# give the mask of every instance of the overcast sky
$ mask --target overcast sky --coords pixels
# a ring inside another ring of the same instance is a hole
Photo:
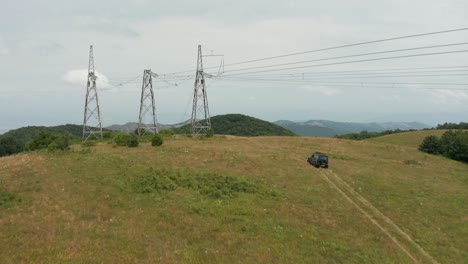
[[[141,76],[145,68],[159,74],[190,70],[188,78],[195,73],[198,43],[202,45],[204,54],[223,54],[225,65],[242,61],[407,35],[468,27],[468,0],[405,0],[377,1],[373,0],[285,1],[205,1],[148,1],[144,0],[124,1],[74,1],[54,0],[20,1],[0,0],[0,130],[29,125],[55,125],[69,123],[81,124],[83,117],[89,45],[93,44],[103,125],[137,121],[141,88]],[[315,67],[233,76],[237,69],[400,49],[468,42],[468,30],[451,33],[399,40],[306,54],[233,66],[225,66],[225,73],[214,79],[207,79],[207,90],[211,115],[241,113],[272,121],[283,119],[295,120],[326,119],[342,121],[420,121],[432,124],[444,121],[468,121],[468,89],[468,85],[447,85],[468,83],[468,68],[449,68],[429,69],[435,67],[468,66],[468,53],[459,53]],[[158,120],[163,123],[177,123],[190,118],[194,79],[183,81],[183,76],[174,81],[155,80]],[[461,50],[468,50],[468,44],[292,65],[309,65],[394,56]],[[205,67],[219,66],[222,57],[204,57]],[[363,75],[345,73],[345,71],[365,71]],[[333,75],[313,75],[325,72],[340,72]],[[209,69],[210,73],[216,74],[218,69]],[[399,70],[408,68],[424,68],[415,70]]]

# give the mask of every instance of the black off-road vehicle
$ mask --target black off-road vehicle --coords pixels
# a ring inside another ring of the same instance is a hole
[[[309,163],[317,168],[321,167],[326,168],[328,168],[328,157],[326,154],[318,152],[316,152],[312,154],[313,155],[306,160],[309,162]]]

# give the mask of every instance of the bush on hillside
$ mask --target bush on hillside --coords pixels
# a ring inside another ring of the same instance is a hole
[[[431,154],[438,154],[441,152],[441,148],[440,141],[438,137],[433,135],[430,135],[425,138],[421,144],[418,149],[421,151]]]
[[[98,145],[97,144],[96,140],[89,140],[82,142],[81,145],[86,147],[90,147]]]
[[[110,131],[103,131],[102,137],[104,138],[102,139],[111,139],[112,137],[112,132]]]
[[[128,138],[127,145],[129,147],[138,147],[139,143],[139,139],[137,135],[135,133],[131,133]]]
[[[45,131],[41,131],[33,140],[28,146],[29,150],[35,151],[34,150],[44,149],[48,147],[56,138],[56,136],[51,134],[50,132]]]
[[[129,134],[122,133],[118,133],[114,135],[113,140],[113,144],[119,146],[127,146],[129,138]]]
[[[0,138],[0,157],[10,155],[21,152],[24,148],[24,145],[14,139],[15,138],[10,137],[6,137],[4,138]]]
[[[461,161],[468,162],[468,131],[463,131],[459,130],[457,131],[448,131],[443,134],[440,140],[441,146],[441,151],[443,155],[447,157],[452,159]]]
[[[159,133],[159,135],[163,136],[164,137],[170,137],[175,134],[174,130],[170,129],[163,129],[165,130],[161,130]]]
[[[421,145],[420,144],[419,150],[429,153],[434,154],[440,153],[444,156],[448,158],[464,162],[468,162],[468,131],[457,130],[459,131],[448,131],[444,133],[440,139],[435,136],[430,136],[426,137]],[[438,142],[438,148],[436,142]]]
[[[28,146],[29,150],[38,150],[42,149],[55,150],[69,150],[71,143],[71,137],[70,133],[66,132],[61,135],[54,135],[49,132],[45,131],[41,131],[33,140]]]
[[[181,188],[195,191],[199,193],[216,199],[232,197],[240,193],[255,193],[259,191],[260,187],[254,179],[245,177],[230,175],[222,175],[216,172],[187,170],[157,170],[150,168],[148,172],[136,177],[134,183],[133,183],[135,191],[141,193],[149,193],[167,191],[172,191],[178,188]]]
[[[208,137],[209,138],[214,136],[214,132],[213,129],[209,129],[207,132],[206,137]]]
[[[155,134],[152,138],[152,146],[161,146],[163,143],[163,137],[161,135],[157,134]]]
[[[71,135],[67,132],[62,135],[58,136],[56,136],[54,140],[47,146],[48,150],[62,150],[62,151],[71,149],[70,148],[71,142]]]

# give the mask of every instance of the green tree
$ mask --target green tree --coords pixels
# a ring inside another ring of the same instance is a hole
[[[9,137],[3,137],[5,138],[0,138],[0,157],[3,156],[11,155],[23,151],[24,147],[25,146],[14,139],[15,138]]]
[[[440,142],[442,154],[447,157],[452,159],[461,161],[468,162],[468,131],[464,131],[460,130],[456,131],[451,130],[446,132],[442,135]]]
[[[48,150],[61,150],[63,151],[68,150],[70,149],[71,141],[71,137],[70,133],[66,132],[62,135],[58,136],[47,146]]]
[[[418,149],[421,151],[431,154],[439,154],[441,151],[441,146],[440,141],[438,137],[433,135],[430,135],[425,138],[421,144]]]
[[[51,134],[50,132],[45,131],[41,131],[33,140],[28,146],[29,149],[33,151],[36,150],[48,148],[49,144],[51,144],[56,138],[56,136]]]

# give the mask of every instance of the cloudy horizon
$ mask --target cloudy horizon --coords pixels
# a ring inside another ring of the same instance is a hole
[[[192,70],[175,78],[157,77],[154,83],[159,122],[168,124],[179,123],[189,118],[193,93],[193,81],[190,77],[195,73],[198,43],[202,45],[204,54],[223,54],[225,65],[250,60],[394,37],[468,27],[466,13],[468,2],[455,0],[447,1],[326,1],[238,1],[234,2],[220,1],[67,1],[50,0],[46,1],[9,1],[3,4],[0,13],[0,130],[30,125],[56,125],[68,123],[81,124],[83,117],[89,45],[93,45],[103,126],[137,121],[143,69],[149,69],[158,74]],[[242,68],[276,69],[271,65],[317,60],[324,61],[305,63],[311,65],[373,58],[468,50],[468,31],[461,31],[385,42],[300,55],[225,67],[225,72],[216,78],[207,79],[207,91],[211,115],[241,113],[270,121],[323,119],[355,122],[418,121],[433,125],[438,123],[468,121],[468,52],[310,67],[297,69],[235,75],[249,71]],[[204,57],[206,71],[216,75],[222,57]],[[335,60],[330,58],[385,51],[392,53]],[[418,47],[426,49],[397,52],[393,51]]]

